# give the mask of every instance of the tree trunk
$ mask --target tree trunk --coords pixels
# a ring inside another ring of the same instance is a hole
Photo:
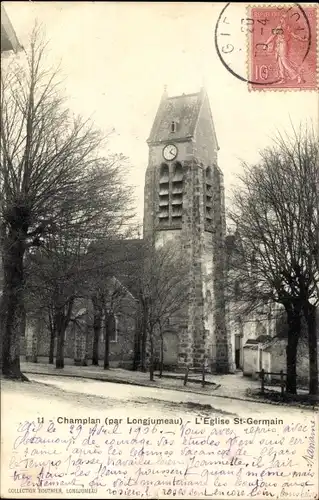
[[[59,369],[64,368],[64,351],[65,333],[71,317],[74,300],[73,298],[70,298],[65,306],[56,309],[55,319],[54,319],[56,327],[57,342],[56,363],[56,368]],[[64,311],[67,306],[67,312]]]
[[[163,371],[164,357],[164,342],[163,335],[161,332],[160,337],[160,366],[159,377],[162,378]]]
[[[28,380],[20,371],[20,339],[23,332],[24,324],[24,303],[23,298],[24,283],[23,260],[25,250],[24,241],[20,239],[16,232],[11,231],[4,244],[3,253],[4,281],[4,289],[3,293],[1,334],[2,340],[2,374],[11,379]]]
[[[0,297],[0,361],[1,373],[2,371],[2,363],[3,355],[2,357],[3,351],[3,339],[4,335],[3,326],[5,323],[5,306],[4,295],[3,293]]]
[[[62,330],[58,332],[57,339],[56,361],[56,367],[57,369],[61,369],[64,368],[64,333]]]
[[[56,358],[56,369],[60,369],[64,368],[64,349],[65,333],[64,320],[64,316],[62,312],[60,312],[56,314],[56,329],[57,337]]]
[[[135,323],[135,327],[134,348],[133,369],[133,371],[137,371],[140,365],[141,361],[141,338],[142,336],[140,320],[139,316],[137,315]]]
[[[142,372],[146,372],[147,371],[146,364],[146,351],[147,333],[146,327],[143,323],[142,336],[141,357],[141,370]]]
[[[50,339],[49,356],[49,364],[54,364],[54,354],[55,340],[55,336],[53,332],[51,330],[50,335]]]
[[[86,316],[85,325],[85,353],[83,361],[82,366],[88,366],[88,359],[89,355],[88,350],[89,340],[90,334],[89,321],[89,317],[87,312]]]
[[[149,338],[150,340],[150,381],[154,381],[154,347],[153,332],[150,332]]]
[[[55,328],[53,327],[54,328],[50,328],[50,339],[49,356],[49,364],[53,364],[54,362],[54,356],[55,338]]]
[[[105,317],[105,342],[104,363],[104,369],[107,370],[110,368],[110,363],[109,359],[110,351],[110,339],[111,333],[114,333],[116,328],[115,317],[113,311],[107,309],[105,304],[104,303]]]
[[[146,362],[146,357],[147,337],[147,333],[148,313],[148,302],[146,298],[144,302],[143,313],[142,331],[141,354],[141,369],[142,373],[147,371]]]
[[[297,359],[297,351],[298,343],[300,335],[301,327],[301,318],[299,310],[294,310],[290,309],[287,311],[288,319],[288,340],[286,352],[287,366],[286,389],[287,393],[293,394],[297,394],[297,375],[296,371]]]
[[[92,365],[99,366],[99,339],[101,334],[102,318],[102,308],[101,297],[98,295],[92,296],[93,310],[94,317],[93,322],[93,344],[92,361]]]
[[[109,357],[110,331],[112,324],[112,314],[106,311],[105,314],[105,342],[104,363],[104,370],[108,370],[110,366],[109,365]]]
[[[318,357],[317,334],[317,326],[316,315],[317,311],[315,306],[308,303],[307,304],[304,309],[307,324],[308,336],[309,360],[309,395],[318,395]]]
[[[49,312],[48,314],[50,333],[50,338],[49,357],[49,364],[53,364],[54,362],[54,356],[55,338],[56,334],[55,329],[54,317],[53,316],[49,310]]]

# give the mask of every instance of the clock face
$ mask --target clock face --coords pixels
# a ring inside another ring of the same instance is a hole
[[[165,160],[170,161],[174,160],[176,157],[178,152],[177,147],[173,144],[169,144],[165,146],[163,150],[163,156]]]

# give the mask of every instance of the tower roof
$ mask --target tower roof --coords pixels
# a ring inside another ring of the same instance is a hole
[[[189,94],[183,94],[178,96],[168,97],[165,88],[154,122],[150,135],[146,143],[156,143],[171,140],[191,139],[194,135],[200,112],[202,106],[204,101],[208,96],[203,88],[200,92]],[[177,126],[173,133],[171,130],[171,122],[175,122]]]

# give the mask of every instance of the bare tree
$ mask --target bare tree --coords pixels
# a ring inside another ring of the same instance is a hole
[[[50,338],[51,348],[53,348],[55,337],[57,341],[56,368],[64,368],[64,343],[66,330],[71,320],[74,303],[84,291],[86,272],[85,251],[81,237],[76,239],[74,233],[67,236],[64,232],[49,236],[44,245],[35,254],[29,257],[33,265],[26,267],[26,301],[32,296],[34,302],[41,305],[47,316],[47,322],[50,326]],[[53,357],[52,350],[49,357]]]
[[[178,326],[178,318],[187,313],[189,292],[189,269],[183,261],[179,249],[171,242],[158,249],[145,243],[142,250],[139,270],[137,276],[135,273],[136,286],[138,290],[137,296],[140,310],[142,328],[140,338],[136,343],[136,348],[140,350],[142,370],[146,370],[146,357],[147,345],[149,349],[149,360],[150,380],[154,380],[155,357],[157,353],[160,361],[160,372],[162,373],[164,360],[163,351],[164,333],[168,323],[175,322]]]
[[[104,368],[105,370],[109,369],[110,363],[109,357],[110,351],[110,336],[112,333],[116,333],[117,324],[116,319],[119,315],[122,317],[126,316],[126,318],[132,319],[135,314],[135,299],[127,288],[113,275],[108,281],[107,287],[103,296],[103,310],[104,328],[105,340],[104,363]]]
[[[18,63],[2,72],[1,81],[2,104],[1,111],[1,165],[0,169],[1,211],[1,249],[4,273],[4,285],[1,324],[1,331],[3,339],[3,374],[12,378],[22,378],[19,357],[19,344],[23,323],[23,302],[25,282],[24,271],[24,257],[27,250],[42,243],[49,234],[58,234],[73,227],[76,233],[85,237],[88,226],[98,234],[103,220],[104,225],[120,225],[124,218],[121,203],[125,194],[117,189],[121,184],[119,175],[112,176],[112,172],[118,172],[118,157],[113,162],[101,156],[102,137],[89,123],[71,115],[62,99],[56,70],[45,68],[45,44],[36,28],[32,35],[29,49],[25,56],[25,64]],[[108,189],[109,183],[115,180],[114,189]]]
[[[318,297],[318,139],[313,131],[305,128],[298,131],[293,130],[293,136],[278,134],[273,145],[261,152],[261,161],[256,165],[243,164],[244,172],[239,178],[240,186],[234,190],[233,205],[229,213],[230,219],[236,223],[241,239],[241,244],[236,247],[237,256],[232,262],[240,279],[240,301],[241,313],[246,312],[262,305],[275,302],[283,306],[287,314],[288,330],[287,361],[287,392],[296,393],[296,365],[297,347],[300,336],[302,316],[307,320],[310,363],[309,393],[316,394],[318,389],[317,340],[315,321]]]
[[[92,364],[98,366],[99,364],[99,340],[101,332],[102,325],[103,311],[103,305],[104,301],[103,292],[100,290],[95,289],[92,295],[93,313],[93,347],[92,360]]]
[[[64,368],[64,360],[63,349],[66,330],[71,320],[74,304],[80,301],[92,299],[93,307],[93,364],[98,364],[98,340],[101,332],[104,298],[108,284],[107,277],[115,269],[115,263],[121,258],[113,253],[110,238],[106,240],[106,235],[115,237],[125,211],[130,217],[130,197],[125,197],[126,189],[116,184],[116,172],[112,169],[106,183],[102,177],[100,182],[104,185],[104,193],[106,200],[110,200],[109,213],[117,207],[112,200],[113,191],[117,191],[118,202],[121,202],[122,211],[118,210],[113,213],[113,217],[107,225],[103,211],[100,215],[101,220],[97,217],[86,224],[80,224],[67,226],[64,221],[67,230],[62,228],[57,232],[47,237],[43,244],[33,255],[29,255],[29,261],[33,264],[27,267],[27,298],[33,296],[33,304],[41,305],[41,310],[45,309],[50,330],[50,360],[52,363],[53,355],[54,337],[57,341],[56,368]],[[92,251],[92,248],[101,247],[101,239],[96,240],[97,236],[101,236],[103,231],[104,235],[103,242],[106,246],[103,253],[103,259],[100,251]],[[86,205],[91,202],[88,198]]]
[[[42,321],[50,336],[49,353],[49,364],[54,364],[54,352],[56,333],[56,329],[54,319],[54,311],[52,287],[51,281],[47,281],[47,272],[45,272],[48,265],[44,256],[40,250],[35,250],[26,255],[25,262],[25,287],[24,300],[27,320],[32,319],[34,323]]]
[[[135,225],[132,220],[127,229],[127,222],[130,217],[131,212],[127,209],[126,225],[121,234],[105,235],[105,238],[101,238],[90,245],[87,257],[91,264],[91,271],[88,280],[88,298],[92,301],[93,309],[93,346],[92,365],[99,365],[99,341],[101,334],[103,319],[108,314],[108,310],[112,310],[112,307],[106,303],[107,297],[110,301],[109,293],[113,293],[112,305],[116,298],[122,298],[123,288],[118,286],[114,288],[114,279],[118,278],[125,283],[129,280],[127,277],[130,272],[130,264],[135,262],[136,258],[136,251],[132,246],[130,236],[134,235],[135,229]],[[104,332],[107,325],[104,321]]]

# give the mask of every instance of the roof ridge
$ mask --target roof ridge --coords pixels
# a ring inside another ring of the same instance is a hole
[[[186,97],[200,96],[200,92],[195,92],[197,93],[184,94],[168,97],[167,96],[166,100],[175,99]]]

